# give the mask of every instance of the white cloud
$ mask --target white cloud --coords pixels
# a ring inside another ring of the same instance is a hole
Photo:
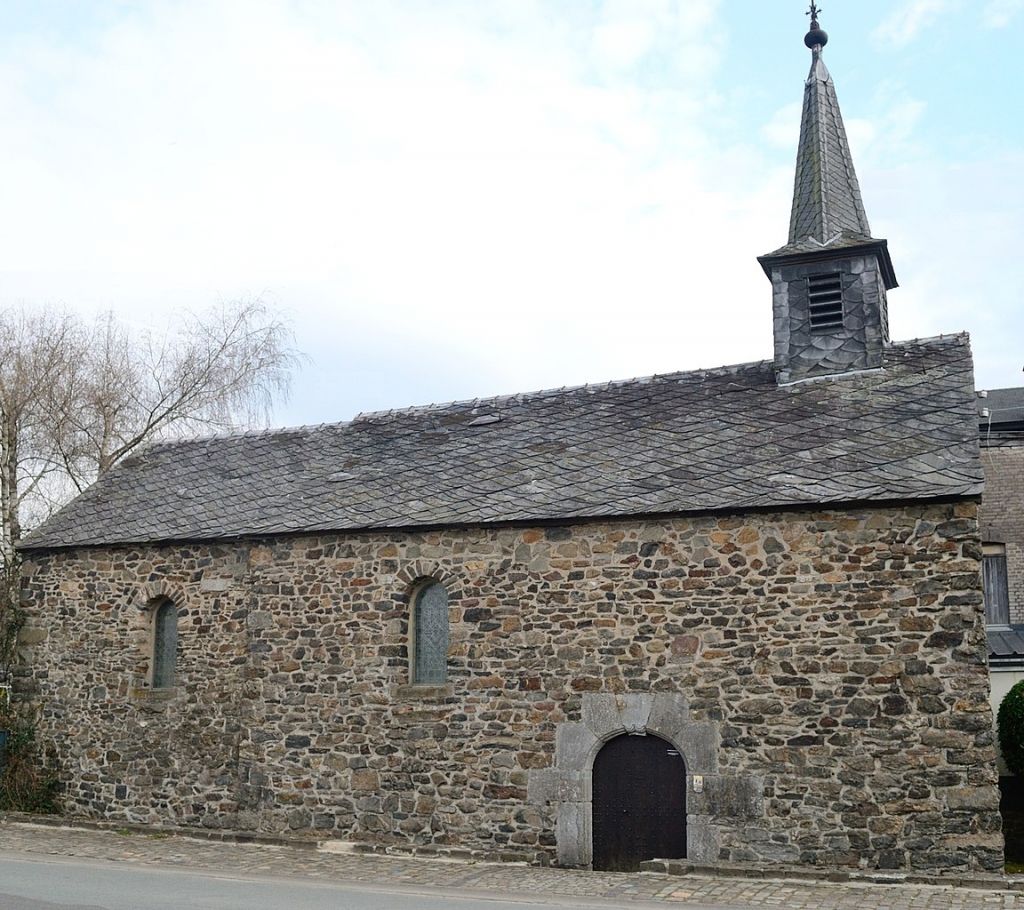
[[[599,64],[607,65],[617,70],[627,69],[637,64],[652,48],[655,37],[654,24],[641,18],[599,25],[594,29],[591,46],[593,54]]]
[[[318,31],[277,1],[222,1],[148,5],[148,16],[123,21],[105,35],[101,55],[65,54],[35,84],[14,98],[22,114],[6,127],[18,184],[4,202],[25,216],[0,251],[23,267],[52,268],[54,250],[71,251],[70,268],[116,267],[120,260],[151,269],[175,258],[184,266],[246,272],[259,264],[303,276],[331,267],[341,249],[364,246],[433,209],[489,216],[507,204],[531,211],[544,204],[578,202],[589,194],[599,172],[629,167],[623,151],[657,149],[661,132],[699,130],[692,108],[659,112],[628,83],[591,87],[565,71],[566,47],[544,50],[550,7],[536,8],[537,19],[513,22],[520,35],[498,37],[460,22],[461,3],[437,3],[438,14],[427,17],[419,4],[392,4],[391,16],[351,3],[316,6]],[[596,44],[616,28],[607,52],[616,64],[627,65],[681,34],[681,26],[655,37],[637,20],[591,23]],[[94,228],[81,237],[80,216],[87,211]],[[505,4],[493,3],[497,22]]]
[[[958,4],[957,0],[902,0],[875,30],[874,37],[881,42],[897,47],[903,47],[915,40],[922,31],[935,23],[943,14],[955,9]]]
[[[605,4],[590,19],[563,19],[561,3],[443,0],[430,4],[341,2],[293,4],[273,0],[150,2],[97,36],[98,52],[60,45],[26,50],[0,67],[0,100],[12,115],[0,124],[0,140],[8,151],[0,206],[17,216],[0,223],[0,271],[74,274],[76,281],[10,282],[4,296],[74,295],[85,306],[112,304],[133,311],[180,305],[181,296],[271,292],[296,312],[301,347],[319,349],[327,339],[351,361],[371,352],[426,397],[450,397],[677,369],[690,358],[709,366],[768,351],[768,307],[754,259],[785,227],[754,237],[731,223],[749,204],[735,192],[710,189],[679,149],[711,147],[701,115],[712,96],[715,45],[704,32],[715,4],[676,0]],[[747,242],[747,277],[754,316],[729,329],[723,313],[693,310],[683,332],[651,331],[651,324],[678,322],[680,309],[713,295],[722,275],[701,268],[721,254],[727,236],[730,254]],[[449,391],[429,392],[407,379],[417,362],[394,353],[419,347],[476,351],[491,380],[466,371],[467,357],[447,359]],[[351,338],[378,339],[352,351]]]
[[[1024,7],[1024,0],[990,0],[984,12],[984,23],[987,28],[1002,28],[1008,25],[1012,20]]]
[[[760,135],[765,141],[775,148],[796,150],[799,141],[802,104],[797,101],[777,110],[770,121],[761,128]]]
[[[698,75],[714,66],[715,50],[708,30],[720,0],[605,0],[595,6],[597,20],[591,33],[590,50],[591,61],[604,78],[630,71],[648,85],[674,77],[678,74]]]
[[[0,140],[6,156],[0,188],[0,298],[62,299],[85,309],[114,306],[135,317],[232,296],[268,292],[295,315],[300,346],[317,359],[300,377],[288,423],[338,419],[357,411],[757,359],[771,354],[771,290],[755,258],[786,241],[799,115],[797,103],[779,109],[758,133],[738,120],[723,26],[714,13],[732,8],[711,0],[604,0],[600,4],[536,0],[137,0],[132,13],[95,29],[88,44],[19,34],[0,56]],[[873,224],[888,213],[871,184],[891,161],[932,154],[914,145],[921,105],[897,86],[882,86],[869,111],[843,108]],[[754,112],[798,100],[803,59],[794,64],[791,96],[748,102]],[[955,224],[955,207],[934,221]]]
[[[970,331],[979,389],[1019,385],[1024,353],[1021,347],[1021,311],[1018,289],[1002,268],[983,265],[1015,261],[1018,240],[1024,228],[1024,154],[1019,153],[972,164],[953,166],[932,162],[870,172],[870,177],[878,192],[872,195],[873,227],[883,226],[902,287],[890,294],[889,307],[894,338]],[[999,186],[998,194],[990,193],[991,186]]]
[[[901,160],[933,154],[934,150],[924,149],[918,133],[918,127],[926,109],[926,103],[910,96],[899,86],[882,82],[877,92],[870,118],[857,118],[849,120],[846,124],[854,159],[870,163],[897,159]]]

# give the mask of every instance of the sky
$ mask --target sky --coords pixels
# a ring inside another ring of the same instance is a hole
[[[803,0],[32,0],[0,0],[0,305],[61,306],[90,318],[109,309],[133,324],[161,331],[178,313],[259,295],[290,319],[305,364],[293,377],[291,398],[274,409],[273,425],[320,424],[374,411],[749,362],[772,357],[771,287],[755,258],[786,243],[803,82],[811,65]],[[887,240],[901,287],[889,294],[891,334],[898,340],[970,331],[979,389],[1024,385],[1024,311],[1014,269],[1024,234],[1023,0],[822,0],[820,21],[831,37],[824,56],[835,81],[873,234]]]

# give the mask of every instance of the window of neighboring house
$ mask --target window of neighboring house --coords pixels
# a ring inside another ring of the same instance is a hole
[[[984,590],[986,625],[1009,625],[1009,593],[1005,544],[985,544],[983,550],[983,563],[982,570]]]
[[[174,603],[169,600],[164,600],[155,608],[153,622],[152,688],[171,688],[174,684],[178,635],[178,611]]]
[[[419,685],[444,685],[447,680],[447,657],[449,638],[448,607],[448,594],[442,583],[430,581],[416,591],[413,599],[412,622],[413,654],[412,683]]]

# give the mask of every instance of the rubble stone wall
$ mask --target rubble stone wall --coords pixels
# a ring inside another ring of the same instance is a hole
[[[227,543],[84,549],[29,553],[24,594],[32,609],[33,663],[20,682],[42,705],[44,735],[55,740],[66,765],[69,813],[126,823],[215,828],[476,851],[484,855],[585,865],[589,858],[589,763],[602,741],[618,732],[655,733],[678,745],[690,776],[707,775],[688,799],[694,859],[889,868],[999,870],[1002,854],[982,602],[977,505],[963,504],[604,522],[570,526],[334,534]],[[419,688],[409,684],[409,597],[419,580],[442,580],[450,595],[449,684]],[[179,607],[179,635],[174,689],[149,688],[153,607],[166,597]]]

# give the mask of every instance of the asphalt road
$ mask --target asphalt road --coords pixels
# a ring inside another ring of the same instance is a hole
[[[118,863],[69,857],[44,857],[28,854],[0,856],[0,910],[536,910],[540,907],[577,908],[600,908],[606,910],[620,905],[615,901],[550,894],[508,901],[500,894],[397,885],[376,886],[292,877],[218,871],[128,866]],[[687,904],[689,910],[700,905]]]

